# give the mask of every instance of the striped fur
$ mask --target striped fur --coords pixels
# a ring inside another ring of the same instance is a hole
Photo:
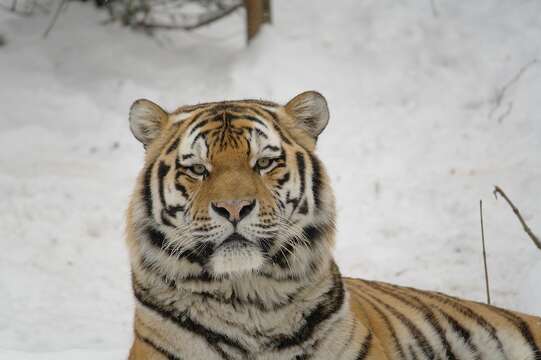
[[[334,199],[324,167],[314,153],[317,137],[327,124],[328,112],[325,99],[314,91],[298,95],[284,107],[270,102],[251,100],[211,103],[182,107],[170,114],[146,100],[135,102],[130,113],[130,125],[133,133],[146,147],[145,165],[138,178],[128,212],[127,240],[130,256],[135,303],[134,340],[128,359],[346,359],[496,359],[541,360],[541,319],[429,292],[386,284],[342,277],[332,257],[334,238]],[[239,199],[251,204],[239,220],[228,219],[216,204]]]

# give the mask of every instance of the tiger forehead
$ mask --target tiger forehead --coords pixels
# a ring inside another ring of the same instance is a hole
[[[256,110],[253,106],[249,107],[241,106],[237,103],[224,104],[220,104],[201,110],[178,114],[177,116],[184,114],[187,118],[182,121],[181,130],[182,145],[180,149],[181,154],[191,153],[200,157],[209,157],[218,152],[226,150],[235,150],[249,156],[254,153],[269,149],[278,149],[281,142],[280,137],[273,119],[276,114],[271,114],[269,110]]]

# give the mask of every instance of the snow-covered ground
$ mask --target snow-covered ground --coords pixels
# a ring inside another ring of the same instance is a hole
[[[541,234],[541,63],[531,62],[541,57],[541,2],[534,0],[497,1],[413,0],[274,1],[274,21],[248,49],[244,46],[242,13],[195,33],[170,33],[151,38],[117,26],[98,25],[105,18],[90,6],[72,2],[46,40],[41,36],[51,16],[18,17],[0,9],[0,33],[8,43],[0,49],[0,254],[0,359],[52,359],[121,358],[130,344],[132,309],[127,255],[123,243],[124,214],[135,177],[142,163],[143,148],[133,139],[127,125],[127,111],[132,101],[145,96],[169,108],[202,101],[241,98],[263,98],[284,102],[303,90],[317,89],[327,96],[332,113],[330,125],[320,139],[319,153],[327,165],[337,193],[339,229],[336,257],[344,274],[436,290],[481,301],[485,300],[479,217],[479,200],[483,199],[492,295],[494,304],[541,315],[541,254],[526,236],[506,203],[491,196],[492,185],[499,184],[517,205],[534,232]]]

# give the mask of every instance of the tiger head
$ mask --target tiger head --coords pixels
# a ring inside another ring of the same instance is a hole
[[[314,153],[317,138],[327,125],[329,116],[326,100],[319,93],[311,91],[300,94],[283,106],[267,101],[249,100],[209,103],[181,107],[170,114],[149,100],[138,100],[131,107],[129,120],[132,133],[146,148],[145,164],[133,197],[128,221],[136,233],[138,247],[144,262],[154,265],[166,263],[173,267],[181,264],[186,276],[197,276],[203,273],[216,277],[255,272],[272,276],[301,275],[318,267],[329,256],[334,237],[334,200],[324,168]]]

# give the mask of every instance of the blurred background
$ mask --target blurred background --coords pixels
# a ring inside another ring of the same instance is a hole
[[[484,302],[485,292],[478,200],[483,200],[485,232],[492,300],[497,305],[541,315],[541,251],[535,247],[505,201],[492,196],[493,185],[500,185],[517,206],[534,233],[541,234],[541,2],[535,0],[341,0],[255,0],[118,0],[114,1],[0,0],[0,317],[0,359],[122,359],[131,341],[132,303],[127,253],[124,244],[124,215],[145,152],[128,130],[127,112],[134,99],[146,97],[171,110],[181,105],[224,99],[259,98],[284,103],[304,90],[317,90],[327,97],[331,112],[330,124],[319,139],[318,152],[330,173],[338,199],[338,237],[336,256],[343,274],[435,290]]]

